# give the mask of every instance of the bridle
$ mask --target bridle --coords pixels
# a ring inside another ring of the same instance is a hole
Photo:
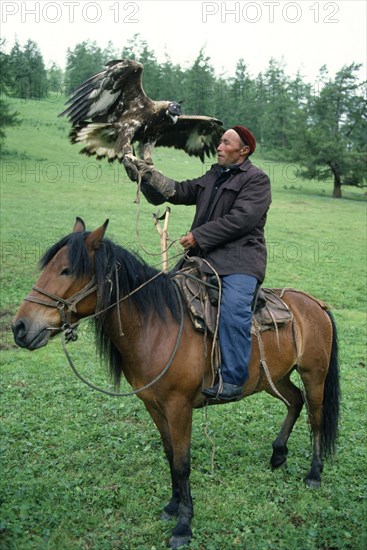
[[[24,300],[45,306],[58,309],[61,320],[61,330],[65,330],[71,328],[71,319],[72,313],[77,313],[77,307],[78,303],[91,294],[92,294],[97,290],[97,286],[95,282],[95,276],[80,290],[69,298],[65,299],[60,297],[55,294],[35,285],[31,289],[44,296],[51,299],[51,301],[42,299],[31,295],[27,295]]]
[[[178,300],[180,308],[180,324],[175,344],[170,357],[167,363],[161,372],[152,380],[142,387],[130,392],[122,393],[112,392],[101,388],[93,384],[87,380],[78,372],[66,347],[66,342],[77,341],[77,330],[80,320],[72,324],[71,319],[72,313],[77,313],[77,304],[91,294],[98,290],[94,275],[91,280],[79,291],[69,298],[65,299],[35,285],[31,289],[52,300],[45,300],[35,296],[27,295],[24,300],[45,306],[58,309],[61,319],[61,327],[56,329],[50,326],[49,330],[62,331],[61,339],[64,352],[71,368],[78,378],[84,383],[91,388],[107,395],[117,397],[125,397],[135,395],[147,389],[152,386],[165,375],[172,363],[177,352],[183,332],[184,322],[184,311],[182,301],[182,297],[177,285],[173,280],[174,287]],[[121,322],[119,315],[119,304],[161,275],[163,271],[158,273],[128,294],[120,298],[118,295],[116,302],[115,302],[104,309],[84,318],[83,321],[89,320],[97,317],[116,306],[118,310],[119,325]]]

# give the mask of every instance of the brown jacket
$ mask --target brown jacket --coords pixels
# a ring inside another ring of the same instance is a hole
[[[265,277],[266,261],[267,256],[264,233],[267,212],[271,202],[270,180],[264,172],[255,166],[247,158],[238,168],[220,187],[208,211],[212,191],[221,172],[219,164],[214,164],[208,172],[198,178],[181,182],[175,182],[175,194],[167,200],[173,204],[196,205],[196,211],[191,230],[199,246],[199,252],[215,269],[219,275],[242,273],[255,276],[261,283]]]

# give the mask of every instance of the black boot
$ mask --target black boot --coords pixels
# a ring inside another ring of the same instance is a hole
[[[229,383],[224,382],[222,390],[219,394],[219,383],[212,387],[202,390],[203,395],[209,399],[219,400],[225,402],[237,401],[243,397],[243,386],[234,385]]]

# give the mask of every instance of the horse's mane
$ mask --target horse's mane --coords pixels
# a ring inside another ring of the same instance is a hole
[[[72,275],[79,278],[91,276],[93,269],[96,282],[98,299],[96,313],[101,312],[158,274],[158,270],[150,266],[137,254],[129,251],[105,238],[101,242],[99,248],[95,251],[94,266],[92,266],[85,244],[85,239],[91,232],[75,232],[63,238],[48,249],[40,260],[40,267],[44,268],[64,245],[68,247],[69,270]],[[157,313],[162,320],[166,320],[169,311],[177,323],[179,319],[179,310],[171,276],[163,273],[133,294],[128,301],[145,320],[153,312]],[[106,333],[106,317],[111,309],[94,318],[97,345],[101,357],[107,360],[112,375],[117,387],[120,381],[122,372],[122,359],[118,350],[111,342]],[[116,276],[118,283],[118,289],[116,283]]]

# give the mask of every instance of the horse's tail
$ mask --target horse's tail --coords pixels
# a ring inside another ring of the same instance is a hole
[[[328,372],[325,380],[323,406],[322,423],[322,438],[321,436],[322,451],[324,456],[331,456],[335,451],[335,447],[338,434],[339,407],[340,403],[340,390],[339,369],[338,346],[338,341],[336,325],[330,310],[325,310],[330,319],[332,324],[332,343],[329,366]]]

